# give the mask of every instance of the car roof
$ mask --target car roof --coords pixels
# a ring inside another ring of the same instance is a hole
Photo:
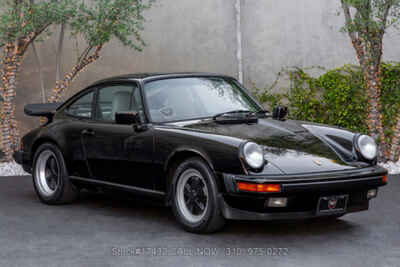
[[[174,73],[139,73],[116,76],[100,80],[90,85],[90,87],[100,84],[109,82],[134,81],[144,81],[162,79],[171,78],[194,77],[218,77],[234,79],[233,77],[226,75],[214,73],[196,72],[176,72]]]

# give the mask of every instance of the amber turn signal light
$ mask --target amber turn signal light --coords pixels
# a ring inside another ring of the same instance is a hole
[[[280,185],[278,184],[257,184],[253,183],[237,182],[237,186],[238,190],[242,191],[259,192],[280,192]]]
[[[382,177],[382,181],[383,183],[387,183],[387,175],[383,175]]]

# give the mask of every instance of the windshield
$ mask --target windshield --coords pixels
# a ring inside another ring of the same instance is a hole
[[[151,118],[153,122],[165,122],[195,119],[211,117],[217,114],[238,110],[243,110],[257,112],[261,110],[259,106],[241,89],[231,80],[218,77],[195,77],[193,78],[179,78],[159,80],[146,83],[144,90]]]

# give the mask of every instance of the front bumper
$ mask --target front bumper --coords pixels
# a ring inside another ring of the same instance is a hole
[[[369,167],[354,171],[335,172],[290,176],[286,175],[265,177],[222,174],[224,186],[223,192],[219,197],[219,202],[221,210],[225,218],[229,219],[248,220],[265,220],[311,218],[332,215],[341,215],[347,213],[365,210],[369,209],[369,199],[367,197],[368,190],[375,189],[386,184],[381,177],[387,175],[387,171],[379,167]],[[346,211],[327,213],[322,214],[317,212],[318,200],[323,196],[334,196],[336,195],[348,195],[348,201]],[[243,192],[238,190],[236,184],[238,181],[252,183],[272,183],[280,185],[281,191],[276,193]],[[267,203],[270,197],[283,197],[287,198],[287,207],[268,207]]]
[[[24,171],[30,173],[32,172],[32,164],[30,154],[26,152],[22,151],[15,151],[13,155],[14,160],[23,167]]]

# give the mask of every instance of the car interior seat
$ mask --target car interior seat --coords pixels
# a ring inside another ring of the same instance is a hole
[[[133,110],[133,106],[131,108],[132,98],[131,92],[125,91],[119,91],[113,94],[112,104],[111,119],[115,121],[115,114],[118,112],[129,111]]]

